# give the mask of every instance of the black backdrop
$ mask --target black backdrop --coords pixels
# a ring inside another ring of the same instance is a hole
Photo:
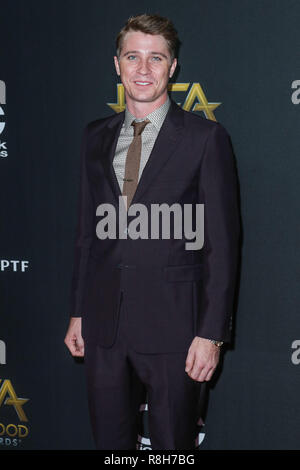
[[[94,449],[89,425],[83,367],[72,359],[63,342],[68,320],[79,169],[79,149],[83,126],[91,120],[111,114],[113,110],[107,105],[117,101],[117,79],[113,65],[115,36],[129,15],[150,12],[168,16],[173,20],[181,38],[180,67],[175,83],[189,83],[188,91],[171,93],[174,99],[182,105],[193,84],[200,84],[209,103],[221,103],[214,111],[215,119],[226,127],[232,138],[239,175],[243,232],[242,260],[237,309],[234,325],[235,337],[232,347],[226,351],[219,375],[211,382],[204,437],[200,449],[299,449],[300,416],[298,354],[300,343],[299,298],[299,120],[300,102],[299,30],[300,0],[222,0],[158,1],[130,0],[126,2],[94,0],[0,0],[0,104],[1,238],[0,397],[0,449]]]

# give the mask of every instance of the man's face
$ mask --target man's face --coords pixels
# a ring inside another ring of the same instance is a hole
[[[164,37],[160,35],[152,35],[139,32],[131,31],[125,34],[122,48],[120,54],[119,63],[116,56],[114,58],[117,74],[121,76],[122,83],[125,89],[126,97],[138,102],[153,102],[159,99],[162,95],[167,93],[167,87],[169,78],[173,75],[177,62],[175,58],[171,64],[171,58],[167,43]]]

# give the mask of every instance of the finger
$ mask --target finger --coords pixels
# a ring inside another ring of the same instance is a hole
[[[76,352],[78,356],[83,356],[84,354],[84,342],[82,338],[80,337],[75,340],[75,344]]]
[[[70,352],[72,356],[78,356],[78,348],[76,342],[76,338],[75,336],[71,337],[67,336],[65,339],[65,343]]]
[[[69,349],[72,355],[77,355],[77,349],[76,338],[74,337],[70,339],[69,345]]]
[[[197,378],[200,374],[202,371],[204,367],[201,360],[197,359],[197,357],[196,356],[193,367],[189,374],[192,379],[197,380]]]
[[[194,363],[194,361],[195,353],[192,351],[191,350],[188,354],[186,361],[186,365],[185,370],[188,374],[189,373],[193,367]]]
[[[207,367],[203,369],[199,375],[197,380],[200,382],[209,381],[214,371],[214,369],[210,367]]]
[[[64,340],[64,342],[68,349],[71,353],[72,355],[75,350],[74,346],[72,342],[72,339],[68,336],[66,336]]]
[[[215,369],[213,367],[208,373],[205,379],[205,381],[207,381],[211,380],[212,377],[214,373]]]

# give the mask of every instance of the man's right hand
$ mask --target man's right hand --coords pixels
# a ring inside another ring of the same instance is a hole
[[[84,343],[83,339],[81,335],[81,329],[82,321],[81,317],[71,317],[70,321],[66,336],[64,340],[65,343],[72,355],[78,357],[84,357]]]

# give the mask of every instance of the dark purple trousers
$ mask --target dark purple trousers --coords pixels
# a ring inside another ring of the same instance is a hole
[[[119,325],[116,339],[112,348],[103,348],[98,345],[85,344],[85,365],[90,416],[96,448],[100,450],[121,450],[136,449],[139,429],[139,408],[144,402],[146,391],[148,399],[148,422],[152,450],[194,449],[198,431],[197,422],[199,418],[199,404],[200,388],[204,385],[191,379],[185,371],[185,364],[187,353],[147,354],[136,352],[133,345],[127,338],[126,304],[121,300],[120,308]]]

